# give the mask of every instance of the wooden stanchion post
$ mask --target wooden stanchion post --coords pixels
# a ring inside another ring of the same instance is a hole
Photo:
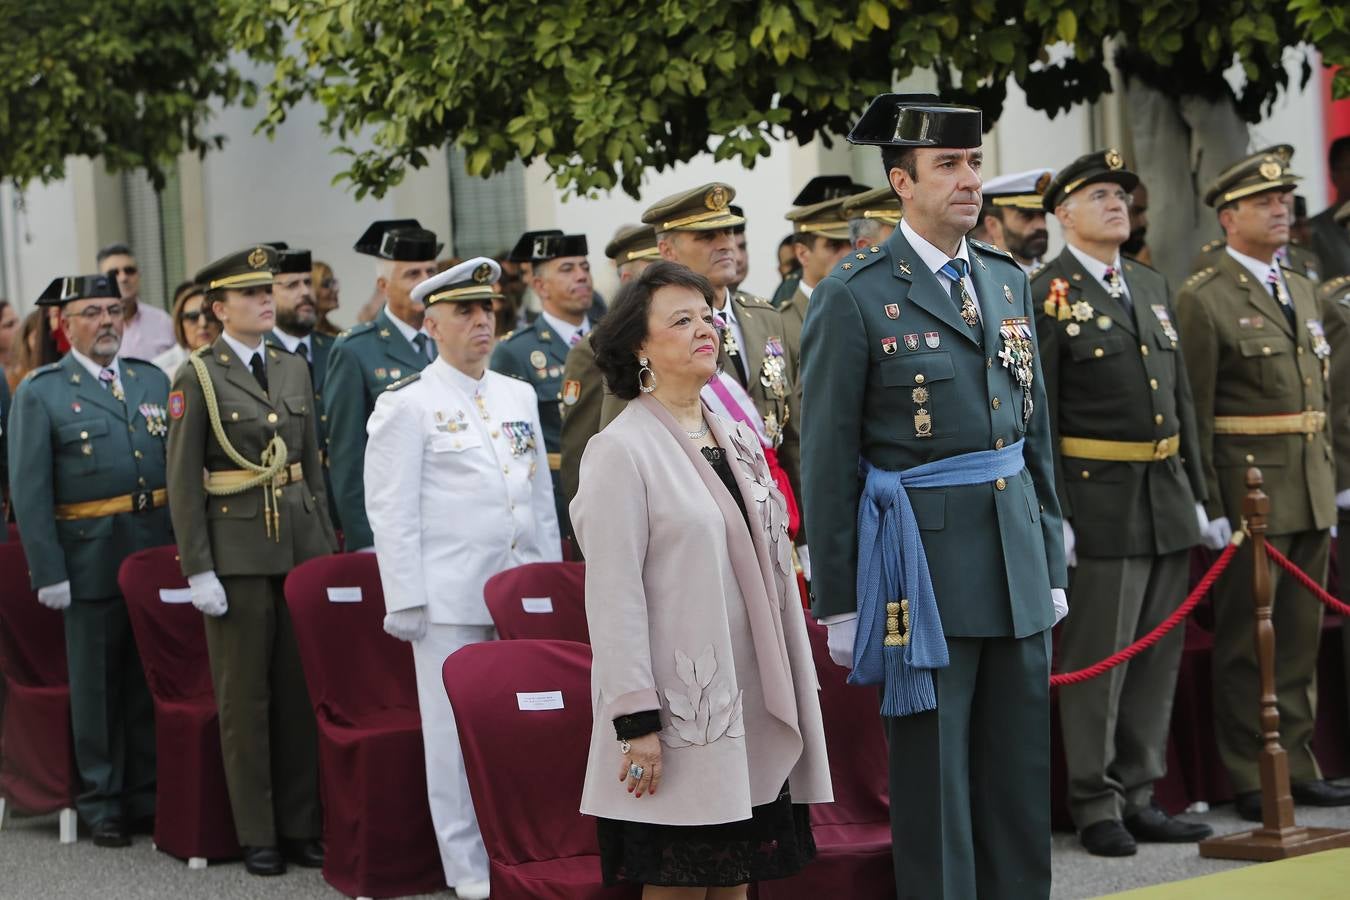
[[[1350,831],[1327,828],[1302,827],[1295,824],[1293,800],[1291,796],[1287,755],[1280,743],[1274,664],[1276,636],[1272,621],[1272,584],[1270,564],[1265,552],[1267,523],[1270,500],[1262,489],[1263,479],[1260,470],[1253,467],[1247,473],[1248,494],[1243,502],[1253,566],[1254,638],[1259,665],[1262,747],[1259,758],[1263,819],[1263,828],[1200,841],[1199,852],[1202,857],[1259,861],[1271,861],[1332,849],[1350,847]],[[1215,685],[1216,691],[1229,689],[1224,685]],[[1312,598],[1299,598],[1305,602],[1313,602]]]

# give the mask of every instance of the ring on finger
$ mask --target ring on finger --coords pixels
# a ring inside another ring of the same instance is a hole
[[[628,776],[636,781],[641,781],[645,771],[643,767],[634,763],[629,765]]]

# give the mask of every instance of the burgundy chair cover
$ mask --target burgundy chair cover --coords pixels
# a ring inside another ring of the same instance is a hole
[[[299,651],[318,725],[321,792],[326,846],[325,880],[348,896],[391,897],[444,890],[446,885],[428,804],[423,747],[411,648],[383,632],[385,609],[376,555],[367,552],[314,558],[293,570],[285,582],[285,596],[295,627]],[[360,590],[357,602],[335,602],[355,591]],[[348,589],[330,596],[329,588]]]
[[[202,614],[181,594],[160,593],[187,589],[175,546],[164,546],[136,552],[123,561],[117,575],[155,708],[157,771],[155,842],[158,849],[178,858],[229,859],[240,855],[223,767],[218,716],[212,684]]]
[[[499,641],[469,645],[449,656],[443,667],[444,684],[455,712],[473,802],[489,858],[492,900],[583,900],[640,897],[639,886],[602,887],[595,821],[578,812],[591,732],[590,647],[575,642],[541,641]],[[562,710],[519,711],[516,692],[562,692]],[[546,764],[540,765],[540,748],[547,748]]]
[[[33,590],[21,543],[14,537],[0,545],[0,636],[0,674],[4,682],[6,696],[0,728],[0,795],[24,813],[42,814],[73,806],[79,783],[74,762],[63,616],[40,605]]]
[[[827,651],[826,630],[807,614],[806,621],[821,690],[820,697],[835,802],[811,806],[811,819],[818,852],[816,861],[791,878],[760,882],[757,886],[760,900],[811,900],[838,895],[841,889],[849,896],[880,900],[896,897],[889,815],[888,784],[888,753],[879,714],[879,696],[875,690],[846,685],[847,671],[834,664]]]
[[[489,578],[484,587],[484,597],[500,639],[536,639],[561,640],[589,643],[584,600],[585,564],[578,562],[532,563],[508,569]],[[525,606],[540,606],[547,599],[552,612],[531,612]],[[536,601],[527,605],[526,600]]]

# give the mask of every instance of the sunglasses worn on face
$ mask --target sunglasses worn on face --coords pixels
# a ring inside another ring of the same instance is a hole
[[[132,265],[119,268],[115,267],[109,269],[104,274],[108,276],[115,277],[119,275],[119,273],[127,276],[131,276],[137,274],[138,270],[137,266]]]
[[[203,311],[198,310],[194,311],[185,311],[181,314],[183,319],[188,322],[195,324],[206,315]]]

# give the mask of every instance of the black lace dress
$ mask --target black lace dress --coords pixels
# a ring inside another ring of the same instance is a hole
[[[795,875],[817,854],[809,822],[809,806],[793,803],[785,783],[777,799],[751,809],[751,819],[712,825],[683,826],[642,823],[602,818],[596,819],[603,881],[608,886],[628,882],[676,887],[725,887]],[[659,712],[654,710],[614,720],[618,739],[632,739],[660,729]],[[725,453],[719,448],[703,448],[703,454],[731,493],[749,527],[748,514]]]

